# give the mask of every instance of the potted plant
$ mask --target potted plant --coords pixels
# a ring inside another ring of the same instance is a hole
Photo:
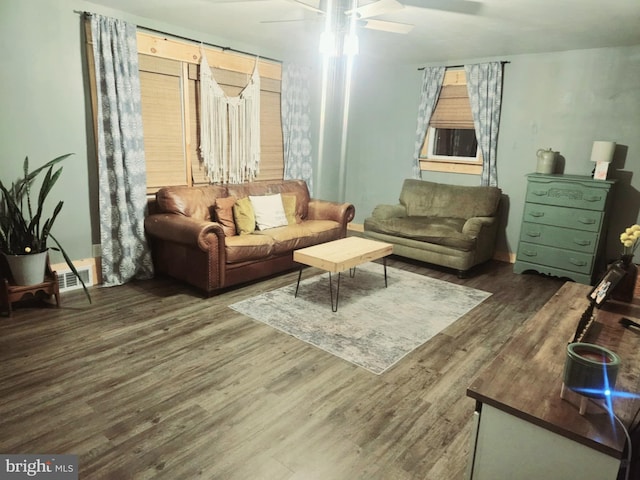
[[[60,252],[71,270],[80,281],[87,297],[91,303],[91,298],[84,282],[78,273],[73,263],[58,241],[50,231],[64,203],[59,200],[50,217],[45,218],[44,207],[46,199],[62,173],[62,166],[54,170],[56,165],[72,154],[70,153],[56,158],[33,171],[29,171],[28,157],[24,160],[23,171],[23,177],[13,182],[9,188],[0,180],[0,191],[2,195],[0,203],[0,250],[6,257],[15,282],[17,276],[14,264],[27,260],[29,264],[39,256],[42,265],[35,268],[42,273],[41,283],[44,279],[48,248]],[[37,192],[32,190],[35,179],[44,171],[44,177]],[[49,237],[53,240],[56,246],[48,246]],[[32,198],[37,198],[36,204],[32,205]],[[37,279],[32,281],[27,278],[30,283],[38,283]]]

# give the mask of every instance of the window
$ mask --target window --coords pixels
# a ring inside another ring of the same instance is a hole
[[[154,194],[160,187],[175,185],[195,185],[209,183],[199,153],[199,82],[198,77],[200,45],[175,39],[162,37],[138,30],[137,39],[142,103],[142,114],[148,194]],[[280,96],[282,65],[278,62],[262,59],[258,60],[261,79],[260,111],[261,115],[261,149],[260,172],[256,181],[283,179],[284,159],[280,107]],[[256,57],[210,48],[205,48],[214,77],[225,93],[234,97],[246,84],[255,64]],[[87,49],[91,73],[93,66],[92,49],[90,43]],[[90,22],[86,21],[87,41],[90,42]],[[92,85],[96,85],[95,80],[90,72]]]
[[[445,74],[440,95],[428,127],[425,141],[420,154],[420,165],[422,170],[472,174],[482,174],[482,155],[478,147],[470,104],[467,91],[465,70],[448,70]]]

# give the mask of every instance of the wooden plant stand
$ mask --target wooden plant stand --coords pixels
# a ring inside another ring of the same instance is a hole
[[[49,298],[53,295],[56,301],[56,306],[60,307],[60,299],[58,277],[57,273],[51,269],[48,263],[44,282],[38,284],[25,286],[21,286],[13,284],[12,279],[4,277],[0,279],[0,305],[4,311],[8,311],[8,316],[12,317],[12,304],[19,301],[43,297]]]

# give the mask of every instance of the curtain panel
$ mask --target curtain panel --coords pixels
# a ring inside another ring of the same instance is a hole
[[[429,123],[439,96],[443,81],[446,67],[424,67],[417,121],[415,146],[412,166],[413,178],[421,179],[419,158],[421,149],[425,139]]]
[[[283,64],[281,87],[281,108],[284,149],[284,179],[304,179],[312,195],[313,189],[313,167],[311,133],[310,76],[310,67],[289,63]]]
[[[133,279],[143,279],[153,277],[153,268],[150,251],[145,239],[143,223],[146,209],[146,177],[142,121],[141,100],[135,25],[92,13],[91,20],[91,30],[95,68],[97,109],[97,143],[99,182],[99,198],[103,284],[107,286],[118,285]]]
[[[476,135],[483,157],[483,166],[481,180],[481,186],[497,186],[497,160],[496,156],[501,107],[503,67],[501,61],[482,64],[466,65],[465,70],[467,81],[467,87],[473,116]]]

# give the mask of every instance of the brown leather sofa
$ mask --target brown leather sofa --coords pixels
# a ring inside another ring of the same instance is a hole
[[[296,268],[297,264],[293,260],[293,250],[345,237],[348,223],[355,217],[355,207],[348,203],[338,203],[310,198],[306,183],[301,180],[283,180],[277,181],[227,185],[211,185],[191,187],[181,186],[161,188],[148,204],[149,213],[145,221],[145,230],[152,253],[156,274],[165,274],[194,286],[210,295],[221,289]],[[295,195],[295,223],[248,234],[226,236],[215,214],[216,199],[232,196],[239,199],[252,195],[258,196],[276,194]]]

